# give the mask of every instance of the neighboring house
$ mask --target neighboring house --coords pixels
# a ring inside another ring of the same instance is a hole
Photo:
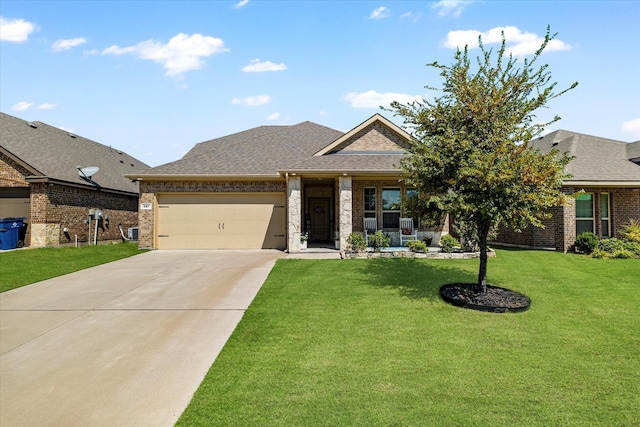
[[[127,228],[137,225],[138,215],[138,183],[125,178],[125,174],[145,170],[149,166],[119,150],[95,142],[40,122],[29,122],[0,112],[0,217],[25,217],[28,224],[26,244],[36,248],[71,244],[85,244],[91,236],[91,241],[118,240],[121,234],[117,226],[121,223],[126,233]],[[81,177],[78,167],[98,167],[99,171],[89,179]],[[101,212],[96,233],[96,211]]]
[[[173,249],[246,249],[273,248],[300,251],[300,234],[309,232],[309,240],[344,249],[351,232],[363,232],[363,217],[376,218],[377,227],[392,236],[392,245],[399,245],[400,237],[399,219],[403,213],[401,204],[402,198],[413,191],[403,185],[398,164],[409,146],[410,135],[381,115],[376,114],[349,132],[345,133],[310,122],[289,126],[263,126],[198,144],[180,160],[137,173],[130,173],[126,176],[140,184],[139,241],[140,248]],[[437,242],[441,234],[448,232],[448,222],[444,220],[437,228],[420,230],[419,237],[429,235]]]
[[[558,130],[530,143],[545,153],[555,149],[574,157],[564,171],[572,176],[563,181],[562,187],[564,194],[575,195],[566,206],[551,209],[552,218],[544,221],[545,228],[528,227],[521,233],[516,233],[506,230],[500,230],[497,242],[567,251],[570,250],[575,241],[577,234],[587,231],[593,232],[602,238],[617,237],[622,227],[631,219],[640,220],[640,141],[629,143],[566,131]]]

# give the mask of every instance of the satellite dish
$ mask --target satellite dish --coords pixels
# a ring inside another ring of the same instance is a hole
[[[89,179],[96,173],[99,171],[99,167],[94,166],[90,166],[90,167],[79,168],[79,175],[82,177]]]

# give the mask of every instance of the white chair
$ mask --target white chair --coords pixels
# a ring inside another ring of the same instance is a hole
[[[370,234],[374,234],[377,230],[377,220],[376,218],[372,218],[368,217],[370,218],[364,218],[364,230],[365,238],[367,246],[369,246],[368,242],[368,238]]]
[[[401,246],[405,246],[406,242],[414,240],[418,240],[417,231],[414,227],[413,218],[400,218],[399,222],[400,234],[400,242]]]

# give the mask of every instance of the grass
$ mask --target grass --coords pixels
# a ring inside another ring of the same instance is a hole
[[[437,295],[440,285],[453,281],[475,281],[478,260],[373,259],[369,260],[279,260],[271,274],[179,420],[178,425],[333,426],[369,425],[520,426],[572,425],[583,426],[638,425],[640,421],[640,263],[636,260],[598,260],[584,256],[536,251],[497,250],[497,258],[489,260],[489,283],[523,292],[533,300],[531,310],[516,314],[492,314],[462,309],[445,304]]]
[[[59,248],[43,248],[4,252],[0,252],[0,293],[44,280],[127,257],[140,253],[137,244],[131,243],[119,243],[121,244]]]

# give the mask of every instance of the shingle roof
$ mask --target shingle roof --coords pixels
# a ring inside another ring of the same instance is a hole
[[[121,151],[37,121],[32,123],[0,112],[0,150],[23,164],[32,171],[32,177],[38,176],[79,185],[93,186],[79,177],[78,165],[83,167],[96,166],[100,168],[99,172],[92,179],[104,189],[133,193],[138,194],[138,185],[125,177],[127,173],[133,173],[148,169],[148,165]]]
[[[318,173],[359,172],[381,172],[396,173],[401,156],[396,153],[356,154],[328,154],[313,157],[319,151],[343,137],[345,133],[307,121],[293,126],[263,126],[197,144],[182,159],[144,171],[139,177],[149,177],[170,175],[179,176],[259,176],[277,177],[283,172],[314,172]]]
[[[212,140],[199,143],[180,160],[156,167],[146,171],[141,175],[177,175],[266,176],[279,176],[278,171],[288,168],[302,159],[309,158],[320,149],[341,136],[342,132],[307,121],[293,126],[263,126]]]
[[[565,181],[568,183],[577,181],[584,182],[596,182],[600,183],[617,182],[640,183],[640,165],[635,164],[630,160],[634,154],[640,151],[640,143],[630,143],[562,130],[558,130],[538,139],[531,141],[530,144],[545,153],[555,149],[575,157],[567,166],[565,172],[573,176]]]

